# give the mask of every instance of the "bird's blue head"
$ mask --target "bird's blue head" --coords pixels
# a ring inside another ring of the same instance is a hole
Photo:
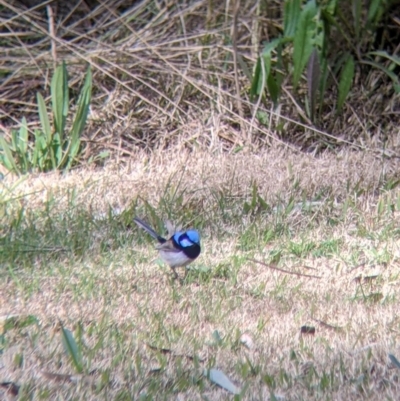
[[[177,232],[173,235],[174,239],[178,244],[184,248],[189,247],[195,245],[193,244],[200,245],[200,235],[198,231],[196,230],[188,230],[184,232]]]

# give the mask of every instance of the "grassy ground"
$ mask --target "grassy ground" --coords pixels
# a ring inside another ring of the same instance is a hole
[[[226,155],[163,153],[149,157],[139,152],[129,167],[74,171],[64,177],[54,174],[29,177],[19,182],[9,176],[1,183],[1,268],[0,303],[2,356],[0,362],[1,397],[25,399],[150,399],[231,399],[235,396],[212,383],[204,373],[205,369],[218,368],[241,391],[235,399],[334,400],[394,400],[399,397],[399,372],[395,357],[400,359],[399,280],[399,228],[400,193],[396,187],[400,163],[354,152],[316,158],[277,149],[257,155],[246,154]],[[173,280],[168,268],[159,263],[151,239],[131,224],[133,215],[140,215],[161,230],[164,218],[201,230],[203,251],[181,283]]]

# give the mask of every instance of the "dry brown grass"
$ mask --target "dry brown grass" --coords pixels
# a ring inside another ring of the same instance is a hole
[[[139,151],[128,167],[109,166],[101,170],[77,170],[65,176],[51,174],[29,177],[13,191],[15,199],[6,205],[6,215],[10,218],[21,205],[39,215],[49,205],[48,200],[54,198],[56,203],[49,213],[55,216],[69,211],[69,194],[75,188],[74,209],[86,208],[94,217],[107,210],[108,205],[120,208],[129,207],[138,196],[149,201],[157,211],[170,177],[181,178],[185,206],[191,204],[204,223],[202,254],[185,284],[172,283],[167,270],[154,263],[156,257],[153,246],[138,243],[139,232],[130,233],[118,246],[102,252],[95,243],[81,258],[70,254],[51,257],[38,255],[25,265],[17,258],[2,281],[0,292],[0,315],[36,316],[41,326],[8,328],[0,373],[3,380],[11,380],[24,386],[20,393],[47,394],[47,398],[75,396],[80,399],[100,399],[122,397],[137,399],[144,392],[159,398],[201,399],[201,395],[214,399],[227,399],[227,393],[205,382],[199,387],[202,368],[213,366],[221,369],[241,388],[249,384],[243,399],[266,399],[272,390],[286,399],[374,400],[382,396],[395,400],[399,391],[398,372],[387,357],[389,353],[399,356],[398,341],[399,256],[398,211],[378,213],[378,202],[383,199],[386,205],[397,203],[398,189],[382,191],[383,181],[398,176],[400,166],[396,159],[382,161],[367,154],[343,152],[339,155],[325,154],[318,158],[276,149],[260,155],[189,153],[161,153],[150,158]],[[249,234],[248,241],[257,246],[245,248],[244,239],[252,226],[264,231],[266,225],[276,226],[276,211],[216,222],[223,214],[211,195],[220,189],[228,194],[225,207],[240,209],[245,199],[249,199],[255,182],[260,194],[274,207],[294,197],[295,201],[313,200],[325,188],[320,209],[312,212],[294,210],[284,218],[290,233],[265,242],[262,234]],[[91,375],[77,376],[61,347],[59,319],[71,330],[82,327],[86,358],[90,358]],[[247,256],[268,262],[278,250],[280,254],[279,266],[286,270],[319,276],[314,279],[290,275],[247,261]],[[315,326],[316,335],[300,335],[302,325]],[[243,333],[251,338],[251,350],[239,343]],[[171,350],[164,354],[151,349],[146,344]],[[307,252],[307,246],[314,244],[321,252]],[[221,334],[220,344],[211,334],[216,330]],[[332,226],[328,218],[339,216],[338,222]],[[220,226],[226,234],[216,234],[215,226]],[[99,340],[97,352],[88,352]],[[70,375],[63,379],[48,373]],[[196,355],[201,361],[197,363],[188,358]],[[18,365],[18,355],[23,355],[23,365]],[[365,282],[362,277],[378,276]],[[268,380],[276,382],[268,388]],[[70,236],[79,235],[71,229]],[[10,185],[11,177],[4,184]]]
[[[126,165],[118,166],[115,162],[107,164],[104,168],[78,169],[64,175],[57,172],[27,176],[22,180],[22,184],[13,189],[12,196],[21,196],[21,202],[31,208],[36,207],[53,195],[57,197],[60,207],[67,207],[68,198],[64,195],[73,189],[77,190],[77,204],[98,212],[105,212],[109,207],[126,208],[137,195],[144,196],[156,207],[170,181],[172,187],[188,190],[188,197],[203,204],[202,208],[212,207],[214,200],[209,194],[213,191],[220,191],[227,196],[242,199],[248,198],[251,185],[256,182],[259,192],[265,200],[273,205],[280,199],[286,202],[292,194],[297,196],[300,202],[302,195],[310,200],[318,196],[323,199],[340,202],[349,196],[349,189],[363,191],[366,197],[375,196],[385,182],[396,179],[400,171],[400,161],[396,158],[386,158],[376,154],[344,150],[336,154],[326,152],[317,157],[302,153],[291,151],[284,147],[274,147],[257,154],[243,152],[235,154],[181,151],[178,146],[177,151],[164,151],[154,152],[150,157],[146,152],[137,151]],[[6,176],[3,189],[10,186],[16,177]]]

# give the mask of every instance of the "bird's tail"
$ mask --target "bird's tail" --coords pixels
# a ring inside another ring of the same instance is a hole
[[[140,219],[136,217],[134,217],[134,219],[135,223],[143,229],[159,242],[162,243],[166,242],[166,239],[161,236],[154,231],[149,225]]]

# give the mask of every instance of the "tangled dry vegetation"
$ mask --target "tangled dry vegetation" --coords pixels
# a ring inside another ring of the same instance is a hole
[[[277,110],[268,109],[269,121],[261,125],[255,115],[265,107],[251,103],[248,96],[251,72],[263,42],[277,36],[282,19],[282,7],[279,1],[263,3],[259,1],[242,2],[237,16],[231,2],[190,1],[177,4],[147,0],[141,2],[116,0],[108,2],[86,1],[57,2],[25,1],[1,2],[2,45],[0,49],[2,74],[1,89],[2,124],[5,130],[18,124],[22,116],[27,116],[31,128],[38,123],[35,99],[36,91],[49,94],[49,80],[53,66],[65,59],[75,88],[79,87],[87,63],[92,64],[94,75],[94,92],[90,125],[85,134],[86,158],[97,155],[101,150],[108,149],[119,157],[132,156],[135,147],[150,149],[175,145],[188,148],[237,149],[244,147],[254,149],[277,142],[300,146],[304,149],[317,149],[351,143],[364,149],[386,147],[397,149],[399,115],[396,106],[397,96],[392,93],[391,84],[381,72],[374,72],[356,77],[356,84],[341,116],[334,114],[335,93],[331,93],[325,100],[323,117],[320,128],[311,126],[304,112],[303,99],[292,95],[289,78],[283,84],[283,97]]]

